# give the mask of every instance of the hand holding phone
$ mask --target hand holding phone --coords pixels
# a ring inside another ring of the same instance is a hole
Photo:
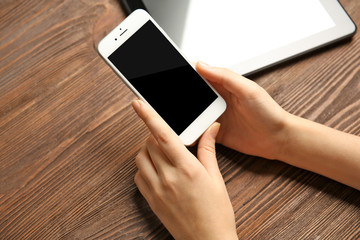
[[[220,126],[219,122],[212,124],[204,133],[199,140],[197,158],[184,146],[176,135],[156,113],[152,108],[139,99],[132,103],[135,110],[139,116],[144,122],[152,134],[150,136],[135,158],[135,162],[138,169],[134,179],[139,190],[149,204],[151,208],[175,239],[237,239],[234,214],[227,190],[218,167],[215,149],[215,140]]]
[[[109,65],[123,80],[132,91],[141,99],[152,107],[180,138],[185,145],[190,145],[198,139],[201,135],[226,109],[226,104],[224,100],[195,70],[182,54],[171,40],[145,10],[136,10],[112,31],[99,43],[98,50],[100,54]]]

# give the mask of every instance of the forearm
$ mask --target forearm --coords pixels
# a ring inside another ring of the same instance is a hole
[[[285,140],[282,151],[278,159],[287,163],[325,176],[360,190],[360,137],[345,133],[305,119],[291,115],[289,118]]]

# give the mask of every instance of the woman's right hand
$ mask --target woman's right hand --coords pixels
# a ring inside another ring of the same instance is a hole
[[[196,65],[197,70],[219,93],[225,100],[227,104],[227,108],[223,115],[218,120],[222,126],[216,140],[221,144],[228,147],[246,154],[259,156],[270,159],[277,159],[282,150],[282,146],[286,143],[287,136],[286,131],[287,121],[291,115],[281,108],[264,89],[254,82],[242,76],[227,69],[221,68],[213,67],[199,61]]]

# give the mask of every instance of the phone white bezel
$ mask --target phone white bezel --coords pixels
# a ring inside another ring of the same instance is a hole
[[[131,84],[126,78],[111,62],[108,58],[110,55],[124,43],[137,31],[149,20],[150,20],[169,41],[175,48],[185,59],[189,64],[189,65],[193,67],[188,60],[181,52],[175,44],[164,31],[146,11],[140,9],[133,12],[106,36],[102,39],[98,45],[98,51],[105,61],[134,93],[138,97],[149,104],[146,100]],[[208,85],[217,95],[217,99],[204,110],[180,135],[178,135],[183,143],[187,146],[193,144],[212,123],[216,121],[219,116],[226,110],[226,102],[205,79],[204,80]]]

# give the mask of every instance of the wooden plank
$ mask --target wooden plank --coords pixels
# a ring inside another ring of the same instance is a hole
[[[152,212],[136,188],[133,179],[136,169],[133,161],[148,132],[131,108],[129,102],[135,97],[103,61],[97,53],[95,47],[100,39],[123,19],[125,15],[116,0],[71,1],[67,0],[11,1],[0,1],[0,202],[0,239],[105,239],[171,239],[170,235]],[[218,159],[235,211],[238,234],[241,239],[331,239],[360,238],[360,195],[358,191],[315,174],[277,162],[249,156],[218,146]],[[253,80],[266,89],[282,107],[295,114],[356,135],[360,135],[360,39],[358,31],[353,39],[324,49],[252,76]],[[342,0],[342,4],[356,23],[360,23],[360,1]]]

